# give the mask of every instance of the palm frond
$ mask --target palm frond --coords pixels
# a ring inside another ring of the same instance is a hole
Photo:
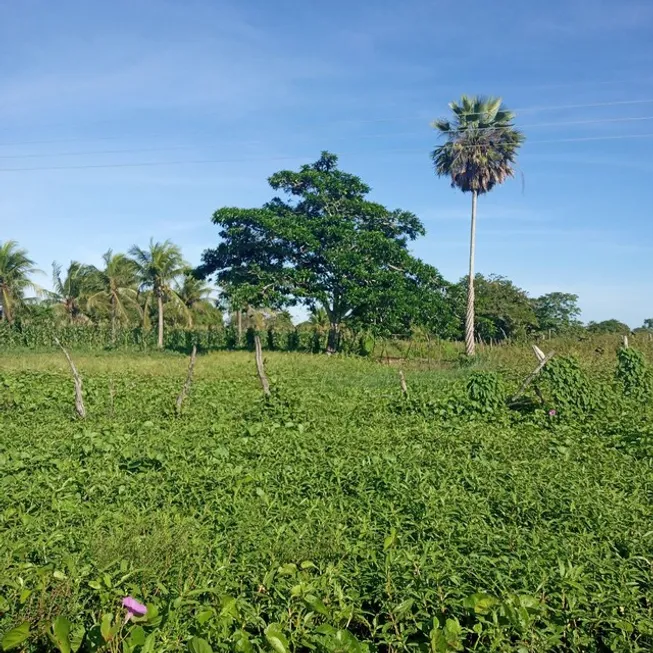
[[[453,123],[444,118],[434,121],[433,126],[445,138],[445,142],[430,152],[436,175],[450,177],[452,186],[459,188],[464,192],[476,191],[484,194],[514,175],[514,167],[518,150],[524,140],[524,134],[513,126],[514,114],[503,105],[501,98],[463,96],[459,102],[449,103],[454,117]]]

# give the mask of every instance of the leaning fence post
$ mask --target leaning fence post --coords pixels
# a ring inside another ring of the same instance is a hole
[[[54,341],[61,349],[69,364],[73,376],[75,393],[75,408],[78,415],[82,419],[86,417],[86,412],[83,400],[82,387],[82,379],[76,367],[69,354],[58,339],[57,337],[54,337]]]
[[[535,354],[539,361],[537,367],[525,379],[517,393],[513,396],[511,401],[514,402],[521,396],[528,386],[541,371],[549,360],[554,356],[555,352],[551,352],[545,356],[543,354],[536,346],[533,346]]]

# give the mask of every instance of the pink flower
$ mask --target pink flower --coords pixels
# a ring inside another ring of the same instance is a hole
[[[147,611],[147,607],[132,597],[130,596],[123,598],[122,605],[128,612],[127,619],[128,620],[133,617],[140,617],[145,615]]]
[[[557,413],[558,412],[554,409],[552,409],[548,411],[548,415],[552,417],[556,415]]]

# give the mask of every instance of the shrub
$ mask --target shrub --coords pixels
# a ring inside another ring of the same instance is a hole
[[[650,372],[648,368],[643,354],[638,349],[621,347],[617,353],[617,357],[618,361],[615,373],[615,377],[622,390],[624,395],[640,400],[645,399],[649,397],[652,389]]]
[[[479,371],[471,373],[466,385],[468,400],[468,404],[472,411],[483,413],[493,413],[505,406],[506,391],[503,381],[499,374],[492,372],[484,372]]]
[[[587,375],[582,369],[578,361],[572,357],[556,357],[547,363],[542,372],[541,377],[550,402],[555,409],[573,413],[587,413],[597,406],[596,393]]]

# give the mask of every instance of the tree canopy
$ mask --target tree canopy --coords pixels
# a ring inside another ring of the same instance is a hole
[[[628,335],[631,331],[630,327],[626,324],[616,319],[611,319],[598,322],[592,321],[587,324],[587,332],[594,334],[615,334]]]
[[[36,286],[30,277],[35,274],[40,272],[36,267],[34,261],[30,259],[26,250],[19,247],[15,241],[10,240],[0,244],[0,302],[2,321],[14,322],[14,308],[22,304],[24,297],[24,292],[29,289],[37,290]]]
[[[446,141],[442,145],[436,147],[431,154],[436,173],[440,176],[450,177],[452,186],[466,192],[487,193],[513,175],[517,152],[525,137],[513,124],[515,114],[507,109],[500,98],[469,97],[463,95],[460,102],[451,102],[449,106],[453,117],[434,120],[432,125]]]
[[[578,303],[578,296],[574,294],[559,292],[552,292],[532,300],[531,302],[538,324],[538,328],[544,332],[551,332],[557,334],[562,334],[580,326],[579,316],[581,312]]]
[[[367,198],[370,188],[359,178],[338,168],[336,155],[324,151],[315,163],[302,166],[299,171],[282,170],[268,179],[271,189],[282,192],[285,197],[276,196],[260,208],[245,209],[228,207],[218,209],[213,216],[213,223],[220,227],[218,247],[203,252],[199,275],[215,277],[219,285],[228,290],[235,288],[240,301],[259,306],[287,307],[300,303],[311,309],[321,307],[326,311],[330,325],[330,347],[336,348],[339,329],[346,320],[381,331],[410,326],[424,309],[419,304],[425,290],[444,290],[446,283],[435,269],[413,257],[408,251],[408,243],[426,232],[420,220],[408,211],[389,209]],[[438,294],[434,292],[429,298],[437,302]],[[439,308],[445,309],[444,299]]]

